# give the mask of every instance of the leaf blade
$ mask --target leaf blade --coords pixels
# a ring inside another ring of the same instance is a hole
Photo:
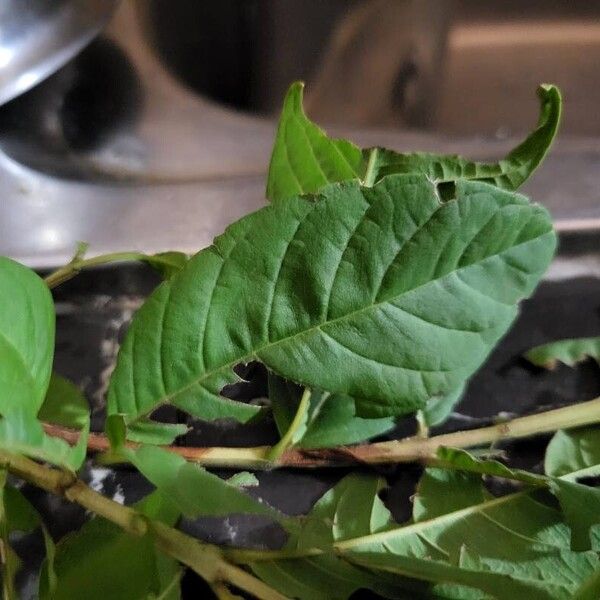
[[[356,397],[359,416],[378,417],[406,414],[422,406],[429,398],[457,387],[476,369],[516,315],[516,302],[532,291],[554,252],[555,238],[547,212],[523,198],[481,183],[460,182],[454,202],[440,203],[432,183],[422,176],[391,176],[373,188],[361,188],[356,183],[331,186],[315,199],[298,198],[269,206],[236,223],[208,249],[197,254],[180,274],[160,286],[136,316],[120,353],[109,391],[109,412],[125,414],[128,424],[145,417],[158,406],[169,402],[199,418],[233,417],[243,421],[253,418],[261,409],[222,398],[222,386],[236,382],[233,365],[258,359],[279,375],[305,385]],[[373,238],[373,221],[384,223],[391,218],[384,230],[377,229],[378,253],[364,240]],[[318,235],[323,222],[329,223],[329,236]],[[420,269],[407,270],[404,265],[413,263]],[[436,309],[442,302],[446,308],[443,315]]]

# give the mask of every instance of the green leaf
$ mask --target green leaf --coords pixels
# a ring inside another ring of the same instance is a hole
[[[558,477],[600,464],[600,430],[597,426],[556,432],[547,447],[545,457],[545,471],[547,475]]]
[[[30,269],[5,257],[0,257],[0,305],[2,309],[0,316],[0,414],[5,415],[14,410],[26,410],[31,414],[35,415],[43,402],[50,378],[54,348],[55,317],[51,295],[45,283]]]
[[[160,286],[137,314],[120,352],[109,390],[109,413],[123,413],[129,425],[147,417],[155,408],[169,402],[199,418],[233,417],[245,422],[260,409],[221,397],[221,388],[238,380],[232,368],[237,364],[259,359],[276,374],[309,387],[354,396],[359,416],[378,417],[407,414],[423,406],[428,399],[455,389],[477,369],[517,315],[517,302],[531,293],[554,253],[555,237],[547,211],[521,197],[478,182],[458,182],[456,200],[440,202],[434,185],[423,176],[390,176],[370,190],[353,183],[331,186],[316,198],[296,198],[267,207],[235,223],[209,248],[197,254],[180,274]],[[328,223],[327,236],[322,235],[322,223]]]
[[[303,519],[304,523],[298,536],[293,536],[288,545],[289,551],[321,548],[328,551],[335,540],[345,539],[349,536],[383,531],[389,526],[390,514],[377,495],[383,484],[379,478],[355,474],[346,477],[324,495],[315,505],[308,516]],[[357,590],[366,588],[391,598],[414,598],[418,596],[405,596],[402,592],[407,590],[399,583],[390,582],[385,576],[373,574],[362,570],[330,553],[302,558],[252,562],[250,566],[256,575],[283,594],[304,600],[345,600]]]
[[[181,271],[185,266],[190,257],[186,254],[178,251],[168,251],[151,255],[147,255],[144,259],[144,261],[159,272],[164,279],[169,279]]]
[[[436,464],[447,469],[456,469],[468,472],[511,480],[520,481],[533,486],[546,487],[548,483],[548,479],[546,477],[518,469],[513,469],[495,460],[477,458],[465,450],[445,447],[442,447],[437,450],[437,459]]]
[[[554,369],[559,361],[571,367],[589,358],[593,358],[596,362],[600,362],[600,337],[593,337],[589,338],[566,339],[534,347],[525,354],[525,358],[533,364],[537,366],[549,369]]]
[[[80,389],[71,382],[58,374],[53,372],[44,402],[38,414],[38,419],[44,422],[70,428],[79,431],[79,438],[76,445],[72,448],[69,461],[73,468],[77,469],[85,460],[87,449],[87,443],[90,425],[90,408]]]
[[[571,528],[571,546],[573,550],[580,551],[590,550],[591,544],[590,530],[595,525],[600,524],[600,489],[557,478],[551,482],[550,486],[559,501],[561,508],[566,519]]]
[[[482,485],[480,477],[469,472],[454,472],[446,469],[428,468],[420,479],[413,502],[413,521],[424,521],[472,506],[481,504],[491,498]],[[452,493],[447,492],[452,489]]]
[[[289,89],[285,98],[272,153],[267,181],[266,198],[276,201],[303,194],[316,192],[330,183],[362,178],[364,167],[362,153],[360,149],[346,140],[329,139],[324,132],[307,118],[302,108],[303,86],[302,82],[295,82]]]
[[[30,414],[28,410],[12,410],[0,420],[0,448],[16,454],[21,454],[62,467],[74,472],[80,467],[85,455],[85,447],[83,443],[86,433],[82,434],[83,439],[75,447],[71,447],[66,441],[46,434],[40,421]]]
[[[234,486],[239,487],[254,487],[259,485],[259,482],[255,474],[247,471],[243,471],[235,474],[227,479],[227,483]]]
[[[318,192],[329,183],[358,179],[369,187],[389,174],[410,173],[423,173],[436,183],[450,183],[462,178],[488,182],[506,190],[516,190],[524,183],[543,160],[556,134],[561,115],[562,102],[559,90],[555,86],[544,84],[537,89],[540,102],[540,116],[536,129],[503,159],[493,163],[473,162],[458,156],[427,153],[401,153],[380,148],[374,148],[362,150],[347,141],[331,139],[305,116],[302,106],[303,84],[297,82],[291,86],[286,96],[278,127],[268,175],[267,198],[273,201],[283,200],[299,194]],[[441,192],[445,193],[452,189],[441,186]]]
[[[1,573],[3,598],[10,600],[18,598],[15,588],[14,579],[21,567],[21,561],[10,545],[10,536],[16,532],[31,533],[40,526],[43,532],[49,568],[46,577],[46,583],[51,586],[53,582],[53,568],[54,544],[42,522],[39,514],[20,491],[6,483],[6,470],[2,469],[0,473],[0,536],[2,547]]]
[[[332,394],[314,389],[311,394],[310,403],[304,424],[293,440],[294,446],[302,448],[324,448],[358,443],[386,432],[395,426],[394,418],[366,419],[356,416],[356,408],[354,399],[344,394]],[[282,436],[287,431],[296,413],[302,392],[300,387],[270,373],[269,378],[269,397],[272,403],[273,412],[278,429]]]
[[[581,585],[577,590],[573,596],[573,600],[597,600],[600,596],[600,569],[598,569],[585,581]]]
[[[419,487],[419,494],[432,494],[420,500],[421,506],[417,511],[424,519],[414,523],[337,544],[336,549],[345,558],[366,568],[395,573],[440,584],[455,583],[459,588],[443,586],[445,597],[464,598],[464,586],[478,589],[495,598],[524,597],[551,599],[570,599],[578,586],[600,567],[596,552],[572,552],[569,547],[569,530],[562,520],[560,512],[543,504],[530,494],[521,493],[499,498],[489,498],[477,504],[478,497],[487,497],[482,487],[478,492],[473,475],[466,476],[470,490],[464,491],[465,475],[460,473],[448,474],[445,480],[437,480],[437,472],[426,474],[433,482]],[[443,499],[449,499],[449,512],[443,513]],[[438,496],[443,488],[443,497]]]
[[[430,399],[426,405],[422,409],[423,420],[428,427],[433,427],[441,424],[446,421],[462,398],[466,386],[466,382],[456,389],[446,394]]]
[[[80,530],[59,541],[55,558],[56,588],[51,592],[42,576],[39,593],[40,600],[71,600],[81,598],[88,600],[145,600],[152,598],[175,600],[180,598],[179,581],[183,571],[175,560],[160,553],[155,547],[151,534],[140,537],[126,533],[115,525],[97,516],[82,526]],[[151,518],[172,525],[177,515],[171,504],[154,493],[139,504],[138,508]]]
[[[224,516],[232,514],[255,514],[267,516],[278,522],[285,522],[286,518],[276,510],[245,493],[235,482],[228,482],[175,454],[159,448],[148,446],[143,446],[136,450],[126,449],[122,450],[127,459],[186,517],[191,518],[202,516]]]
[[[547,153],[556,134],[561,116],[562,102],[559,90],[555,86],[544,84],[537,89],[540,102],[540,114],[537,127],[521,144],[516,147],[504,158],[495,163],[473,162],[458,156],[443,156],[427,153],[400,154],[392,151],[375,149],[365,151],[365,161],[369,157],[375,175],[373,180],[377,181],[386,175],[400,173],[424,173],[434,181],[442,184],[456,181],[461,178],[488,182],[506,190],[516,190],[527,180],[542,161]]]

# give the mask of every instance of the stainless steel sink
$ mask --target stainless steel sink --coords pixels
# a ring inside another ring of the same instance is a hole
[[[92,254],[132,248],[150,252],[172,249],[192,252],[210,243],[229,223],[264,204],[264,181],[274,130],[273,106],[280,103],[282,81],[301,75],[292,56],[277,52],[297,48],[297,60],[315,65],[319,55],[309,60],[300,35],[319,14],[326,22],[303,42],[308,46],[319,41],[323,62],[348,23],[356,23],[351,31],[371,58],[356,65],[354,77],[363,77],[363,88],[369,89],[368,65],[387,65],[377,84],[388,100],[377,108],[360,94],[368,119],[344,111],[341,105],[332,132],[347,136],[359,143],[462,154],[483,159],[500,157],[533,121],[536,108],[533,83],[508,67],[519,63],[510,52],[502,54],[497,37],[486,35],[484,16],[465,18],[467,2],[415,1],[375,0],[368,2],[290,2],[288,13],[276,2],[225,3],[231,11],[260,11],[245,29],[239,24],[230,33],[244,35],[259,23],[258,34],[247,43],[264,42],[271,66],[258,73],[265,85],[262,100],[237,104],[194,82],[191,73],[202,70],[217,54],[173,62],[173,54],[182,53],[197,26],[199,37],[207,33],[199,20],[181,18],[182,10],[207,10],[188,0],[136,2],[124,0],[104,34],[68,65],[31,91],[0,108],[0,252],[42,269],[67,261],[79,239],[90,243]],[[561,232],[600,229],[600,194],[595,177],[600,161],[600,113],[589,111],[588,129],[568,126],[547,161],[524,190],[549,207]],[[392,65],[375,62],[383,46],[373,47],[363,27],[406,17],[414,20],[415,26],[403,29],[407,39],[387,39],[400,58]],[[568,37],[554,14],[535,25],[545,33],[538,35],[537,52],[562,52]],[[574,14],[586,41],[574,37],[572,52],[596,56],[596,27],[576,2]],[[330,98],[320,94],[327,68],[308,73],[310,113],[326,120]],[[496,51],[508,91],[485,84],[493,79],[485,69],[484,85],[477,87],[478,72]],[[566,113],[574,112],[579,123],[589,104],[572,104],[567,80]],[[587,81],[576,81],[593,101],[600,87],[590,74]],[[519,125],[512,136],[498,130],[498,114]],[[267,76],[279,55],[287,77],[273,73],[273,85]],[[404,74],[403,103],[398,106],[397,69]],[[331,67],[327,89],[342,90]],[[477,122],[477,127],[457,128],[460,106],[465,123]],[[434,44],[428,36],[414,36],[430,29],[441,36]],[[514,37],[520,35],[517,25],[502,25]],[[265,41],[268,31],[279,28],[277,39]],[[331,64],[347,64],[344,51]],[[172,22],[164,18],[166,5],[172,9]],[[471,86],[468,99],[460,95],[468,82]],[[425,97],[439,97],[439,101],[426,103]],[[473,137],[475,130],[488,136]]]

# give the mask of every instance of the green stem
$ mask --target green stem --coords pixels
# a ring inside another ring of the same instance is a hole
[[[202,543],[176,529],[150,519],[130,507],[124,506],[94,491],[70,473],[43,466],[25,457],[0,450],[0,466],[16,476],[55,495],[61,496],[114,523],[132,535],[139,536],[152,533],[157,547],[193,570],[210,583],[221,581],[235,586],[262,600],[285,600],[285,597],[242,569],[227,562],[217,547]]]
[[[295,415],[288,429],[276,445],[271,448],[266,457],[270,462],[277,462],[284,452],[293,445],[294,436],[305,420],[306,414],[310,405],[311,392],[310,388],[305,388],[300,401]]]
[[[170,451],[178,454],[191,462],[214,468],[268,469],[276,466],[292,468],[338,467],[356,464],[373,464],[423,462],[436,458],[437,450],[441,447],[466,448],[482,447],[504,440],[516,439],[555,431],[600,423],[600,397],[583,403],[501,422],[487,427],[462,431],[425,438],[417,436],[399,440],[353,446],[318,449],[284,449],[275,463],[269,455],[274,449],[266,446],[245,448],[211,447],[166,447]],[[50,435],[62,438],[73,444],[77,442],[80,433],[66,428],[45,424],[45,430]],[[88,441],[88,448],[93,451],[104,452],[110,449],[107,438],[100,434],[91,434]],[[289,429],[278,445],[283,446],[290,431]],[[111,457],[116,462],[123,462],[123,458]],[[108,459],[105,464],[111,464]]]
[[[370,153],[364,177],[362,183],[364,187],[371,187],[375,184],[376,170],[376,165],[378,152],[378,148],[373,148]]]
[[[76,276],[82,269],[92,267],[104,265],[116,262],[120,262],[143,261],[148,259],[148,255],[140,252],[130,251],[124,251],[100,255],[86,259],[77,257],[64,266],[51,273],[45,277],[45,281],[49,288],[54,288]],[[167,260],[163,260],[158,256],[152,256],[152,260],[155,264],[163,262],[168,267],[171,263]]]

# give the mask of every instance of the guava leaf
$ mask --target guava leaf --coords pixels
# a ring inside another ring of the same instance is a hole
[[[55,561],[56,584],[53,590],[48,589],[45,577],[40,580],[39,600],[69,600],[80,598],[95,600],[145,600],[149,598],[159,598],[167,600],[176,600],[180,598],[180,581],[183,571],[176,560],[157,551],[151,534],[139,537],[126,533],[117,526],[99,517],[95,517],[83,525],[81,529],[62,539],[57,545]],[[153,493],[136,506],[151,519],[162,521],[172,526],[178,515],[167,500],[157,498],[158,494]],[[42,575],[48,566],[43,566]]]
[[[424,175],[387,177],[374,188],[361,188],[354,182],[330,186],[317,197],[296,198],[266,207],[234,224],[209,248],[198,253],[177,276],[159,286],[136,315],[120,352],[109,390],[109,414],[123,414],[128,425],[145,418],[159,406],[170,403],[204,420],[230,416],[244,422],[255,416],[259,408],[226,399],[219,394],[224,386],[239,380],[232,367],[256,359],[280,376],[310,387],[355,397],[358,416],[383,417],[406,414],[423,406],[428,399],[458,388],[479,366],[517,315],[517,302],[532,292],[554,253],[555,237],[547,211],[522,197],[480,182],[458,182],[454,201],[440,202],[435,186]]]
[[[366,419],[356,416],[356,405],[354,399],[344,394],[332,394],[314,389],[311,393],[310,403],[305,421],[294,437],[293,445],[302,448],[324,448],[358,443],[386,432],[395,427],[395,419],[390,417],[377,419]],[[273,413],[280,435],[285,435],[296,413],[302,392],[302,388],[272,374],[269,377],[269,397],[272,403]]]
[[[250,564],[253,571],[276,589],[299,598],[345,598],[360,587],[371,589],[387,598],[441,598],[458,600],[490,598],[527,597],[545,600],[568,600],[592,579],[600,564],[597,551],[575,552],[570,549],[570,532],[559,511],[545,504],[531,493],[522,492],[499,498],[492,497],[484,488],[478,474],[427,468],[419,487],[415,511],[416,521],[402,526],[393,523],[387,510],[377,495],[383,484],[377,478],[355,474],[344,479],[322,497],[306,518],[301,534],[291,541],[283,558],[275,560],[256,560]]]
[[[254,573],[267,583],[282,593],[303,600],[344,600],[360,589],[370,589],[386,597],[395,598],[408,598],[431,597],[417,595],[418,585],[415,590],[415,595],[403,595],[413,587],[405,587],[404,582],[393,583],[384,575],[367,572],[330,553],[334,541],[354,535],[362,535],[382,531],[389,527],[391,516],[376,493],[383,487],[383,481],[376,477],[354,474],[346,477],[320,499],[305,518],[300,534],[292,538],[287,547],[290,551],[322,548],[327,554],[302,558],[255,562],[250,565]]]
[[[0,313],[0,414],[5,415],[13,409],[24,410],[35,415],[43,402],[50,378],[54,349],[55,319],[53,303],[50,292],[42,279],[28,268],[5,257],[0,257],[0,305],[3,309]]]
[[[575,482],[557,478],[550,483],[551,489],[558,499],[565,518],[571,529],[571,546],[573,550],[580,551],[590,550],[592,546],[590,531],[594,526],[600,524],[600,489]]]
[[[150,446],[144,446],[136,450],[126,449],[122,450],[127,459],[186,517],[191,518],[202,516],[226,516],[232,514],[256,514],[265,516],[279,522],[285,522],[285,517],[275,509],[253,498],[233,482],[228,482],[179,456],[162,449]]]
[[[267,180],[266,198],[276,201],[303,194],[316,192],[330,183],[362,178],[365,168],[361,149],[348,141],[328,138],[326,134],[306,117],[302,107],[303,85],[300,81],[291,85],[285,98],[272,153]]]
[[[589,358],[593,358],[596,362],[600,362],[600,337],[585,338],[566,339],[553,342],[535,347],[528,351],[524,356],[528,361],[537,366],[549,369],[554,369],[557,365],[559,361],[571,367]]]
[[[164,279],[168,279],[182,270],[189,259],[188,255],[182,252],[176,251],[167,251],[151,255],[147,255],[144,261],[160,273]]]
[[[448,472],[443,480],[439,480],[437,469],[433,474],[427,471],[424,478],[433,478],[431,483],[421,482],[419,494],[429,496],[421,499],[418,513],[424,517],[417,522],[375,534],[347,540],[336,545],[337,554],[365,568],[400,574],[438,584],[433,588],[449,598],[463,598],[465,586],[481,590],[493,598],[526,597],[545,599],[566,599],[600,567],[597,552],[573,552],[569,546],[569,529],[564,523],[560,512],[542,503],[529,493],[520,493],[500,498],[490,498],[483,488],[477,491],[477,477],[471,474]],[[449,502],[450,512],[444,513],[439,491],[443,489],[443,498],[462,499],[459,503]],[[465,478],[470,481],[468,493],[464,490]],[[481,502],[477,498],[488,498]]]
[[[462,398],[466,387],[466,381],[456,389],[446,394],[431,398],[425,406],[421,409],[424,421],[427,426],[432,427],[439,425],[446,421]]]
[[[80,389],[67,379],[53,372],[46,396],[38,414],[38,419],[46,423],[59,425],[79,431],[80,435],[76,445],[72,447],[70,455],[70,463],[75,470],[84,462],[87,450],[87,443],[90,426],[90,408]]]
[[[11,546],[11,536],[16,533],[31,533],[39,527],[43,533],[47,558],[49,567],[46,576],[46,583],[52,586],[54,574],[53,568],[54,544],[50,536],[42,522],[39,514],[20,491],[10,485],[6,481],[6,470],[2,469],[0,473],[0,536],[2,543],[1,577],[3,598],[7,600],[16,600],[18,597],[15,586],[15,578],[21,567],[21,561]]]
[[[451,183],[460,178],[485,181],[507,190],[516,190],[526,181],[544,158],[555,136],[560,121],[562,102],[559,90],[555,86],[544,84],[537,89],[540,102],[540,115],[537,127],[529,136],[503,159],[493,163],[473,162],[456,155],[439,155],[431,153],[401,153],[381,148],[361,149],[347,141],[328,138],[326,134],[306,117],[302,107],[303,84],[297,81],[290,88],[285,98],[276,136],[269,169],[266,196],[273,201],[279,201],[301,194],[318,192],[329,183],[358,179],[369,187],[387,175],[403,173],[423,173],[436,183]]]
[[[544,464],[546,475],[558,477],[577,471],[599,465],[598,473],[600,474],[600,427],[587,427],[567,431],[561,430],[555,433],[546,449]]]
[[[544,84],[537,89],[540,104],[540,113],[538,125],[530,135],[504,158],[494,163],[473,162],[458,156],[444,156],[421,152],[404,154],[382,149],[365,150],[365,160],[369,160],[373,181],[377,181],[386,175],[400,173],[424,173],[434,181],[441,184],[455,181],[459,178],[489,182],[505,190],[516,190],[527,180],[542,161],[547,153],[557,132],[562,110],[562,102],[559,90],[555,86]]]
[[[545,487],[548,483],[548,479],[541,475],[518,469],[514,469],[507,466],[499,461],[487,458],[478,458],[463,449],[442,447],[437,450],[436,456],[439,462],[437,464],[446,469],[455,469],[467,472],[510,480],[520,481],[534,486]]]

